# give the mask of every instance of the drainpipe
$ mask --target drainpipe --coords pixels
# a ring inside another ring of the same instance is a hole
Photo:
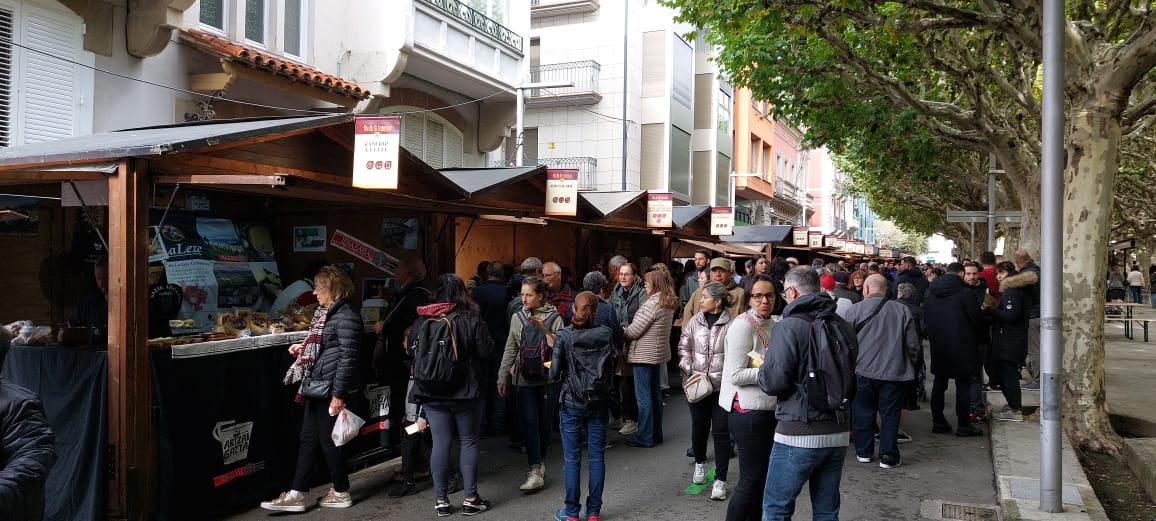
[[[627,190],[627,164],[628,142],[627,103],[628,101],[628,56],[629,48],[628,44],[629,34],[629,20],[630,0],[625,0],[624,5],[623,66],[623,78],[622,129],[622,169],[621,190]]]

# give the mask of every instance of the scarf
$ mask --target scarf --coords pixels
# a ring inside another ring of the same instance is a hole
[[[323,334],[328,307],[319,305],[312,319],[310,328],[304,341],[302,350],[298,354],[296,360],[289,368],[283,381],[285,385],[301,382],[310,376],[321,349]]]

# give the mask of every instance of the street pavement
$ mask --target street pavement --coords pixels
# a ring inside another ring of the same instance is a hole
[[[974,506],[995,508],[997,503],[988,427],[983,437],[959,438],[951,434],[931,434],[931,417],[928,404],[923,402],[920,410],[909,412],[905,429],[915,440],[901,446],[903,466],[892,469],[880,469],[876,460],[868,464],[856,462],[853,449],[848,448],[842,483],[842,520],[902,520],[939,519],[942,511]],[[602,517],[607,520],[723,520],[727,502],[709,500],[710,487],[691,487],[692,461],[684,455],[690,441],[690,416],[684,398],[677,392],[668,399],[664,412],[665,443],[652,449],[626,447],[624,438],[614,432],[609,437],[614,446],[606,452],[607,480]],[[493,503],[493,510],[479,515],[483,519],[547,521],[563,502],[561,446],[556,434],[553,448],[546,460],[547,474],[546,489],[528,495],[517,490],[526,472],[525,456],[508,448],[504,438],[483,439],[478,491]],[[429,479],[419,482],[419,494],[397,500],[386,497],[398,462],[394,460],[357,473],[351,481],[355,505],[348,509],[312,509],[303,514],[271,513],[258,508],[227,518],[231,521],[245,521],[284,518],[322,520],[434,519],[432,488]],[[805,489],[799,500],[796,519],[810,519],[810,506]],[[738,477],[738,458],[732,459],[727,493],[732,493]],[[948,389],[946,410],[952,418],[954,390]],[[326,488],[320,486],[309,494],[320,497]],[[451,502],[460,506],[461,493],[451,496]]]

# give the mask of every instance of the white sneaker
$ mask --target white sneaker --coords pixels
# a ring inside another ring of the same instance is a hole
[[[635,434],[638,430],[638,426],[637,422],[631,420],[627,420],[623,422],[623,427],[618,431],[620,435],[629,436]]]
[[[617,417],[611,416],[609,420],[607,425],[608,429],[613,430],[620,430],[623,426],[623,420]]]
[[[705,472],[705,463],[694,463],[694,471],[692,479],[692,483],[699,485],[705,484],[706,479]]]
[[[527,473],[526,481],[518,488],[523,491],[532,491],[540,489],[544,487],[544,468],[541,473],[532,471]]]
[[[727,494],[725,485],[725,481],[715,480],[713,484],[712,490],[711,494],[710,499],[715,500],[724,500],[727,498]]]

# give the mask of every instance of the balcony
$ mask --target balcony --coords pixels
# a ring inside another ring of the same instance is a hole
[[[450,16],[484,34],[493,41],[505,47],[521,56],[523,47],[523,37],[462,2],[458,0],[420,0],[420,3],[435,7]]]
[[[531,0],[531,20],[548,17],[595,12],[599,9],[600,0]]]
[[[554,82],[571,83],[572,87],[529,89],[526,101],[526,109],[592,105],[602,101],[602,96],[598,91],[600,64],[594,61],[583,61],[531,66],[530,71],[531,82]]]
[[[540,158],[536,159],[526,158],[522,164],[527,165],[534,165],[545,166],[549,168],[560,168],[577,169],[579,173],[578,190],[597,190],[596,171],[596,159],[592,157],[570,157],[568,158]],[[511,160],[494,162],[493,167],[513,167],[515,162]]]

